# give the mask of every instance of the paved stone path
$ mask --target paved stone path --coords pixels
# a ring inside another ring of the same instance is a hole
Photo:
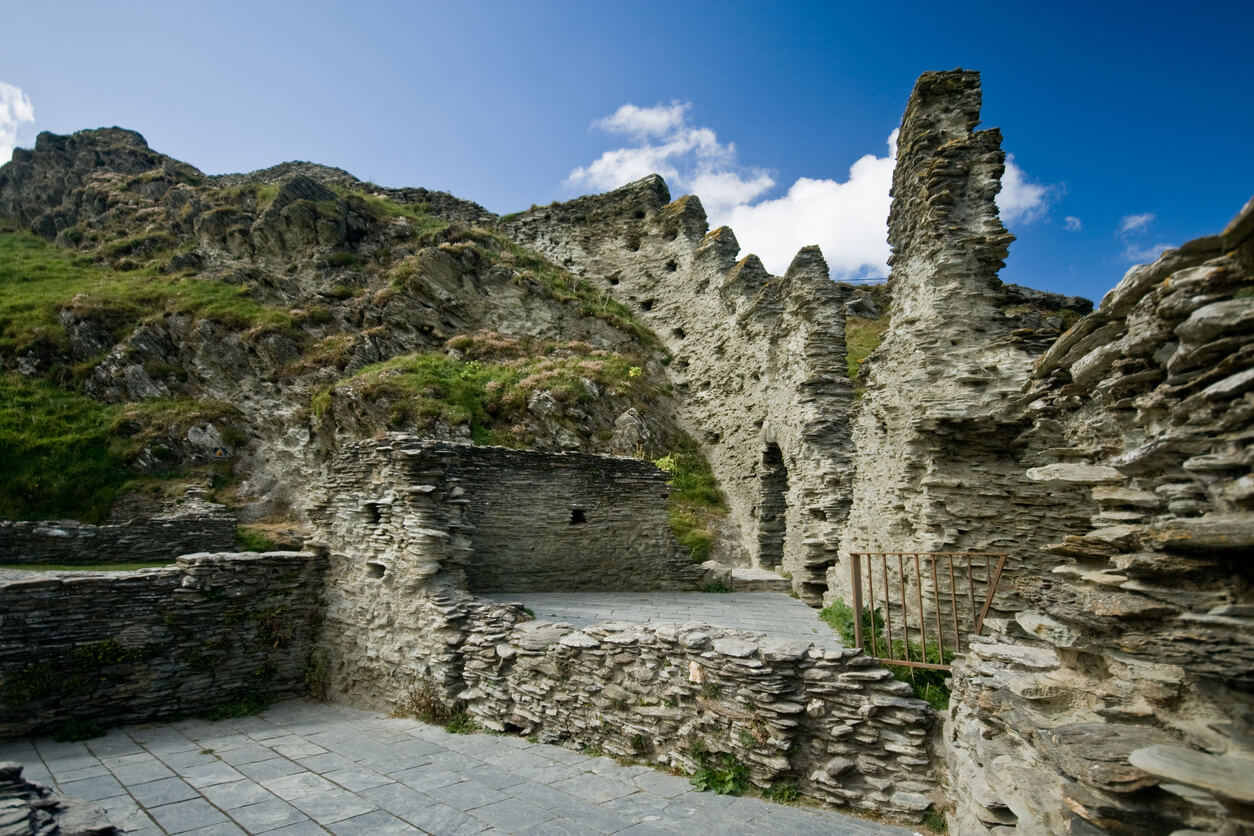
[[[105,807],[116,825],[131,833],[212,836],[245,833],[299,834],[492,833],[545,834],[793,834],[800,836],[909,836],[910,830],[812,808],[695,792],[686,778],[507,736],[449,734],[440,728],[351,708],[296,700],[280,703],[260,715],[218,722],[198,720],[120,728],[82,743],[58,743],[49,739],[0,743],[0,760],[16,760],[25,766],[24,776]]]
[[[609,621],[680,623],[699,623],[762,632],[770,635],[804,639],[826,648],[841,648],[840,637],[817,616],[817,611],[787,594],[755,592],[736,593],[664,592],[517,592],[482,595],[478,597],[505,602],[521,602],[541,620],[567,622],[577,627]]]

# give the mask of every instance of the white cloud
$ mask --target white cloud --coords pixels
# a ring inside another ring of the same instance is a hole
[[[1161,253],[1175,245],[1164,243],[1146,244],[1138,242],[1135,238],[1147,232],[1156,217],[1155,213],[1142,213],[1124,216],[1120,221],[1118,236],[1125,245],[1121,255],[1127,263],[1144,263],[1154,261]]]
[[[607,151],[588,165],[573,169],[565,184],[570,187],[606,191],[656,172],[665,178],[675,194],[691,192],[699,196],[713,227],[732,226],[744,252],[756,253],[772,273],[783,274],[801,246],[819,244],[835,278],[883,277],[888,273],[887,217],[891,202],[889,195],[895,163],[897,130],[889,136],[886,156],[865,155],[851,166],[847,180],[798,178],[781,197],[766,197],[778,185],[768,170],[739,164],[734,143],[721,143],[713,130],[691,124],[689,103],[672,102],[647,109],[628,104],[592,124],[592,128],[625,136],[629,144]],[[1009,158],[998,205],[1006,222],[1028,223],[1043,216],[1059,187],[1034,182]]]
[[[782,275],[801,246],[818,243],[835,278],[880,277],[888,275],[887,260],[890,252],[886,237],[886,222],[891,201],[889,193],[895,159],[892,153],[896,136],[895,130],[889,141],[890,153],[882,158],[867,154],[851,165],[848,181],[800,178],[779,198],[731,207],[722,217],[711,213],[712,223],[725,223],[733,228],[744,251],[757,253],[772,273]]]
[[[1047,209],[1056,187],[1030,182],[1025,173],[1014,161],[1013,153],[1006,157],[1005,170],[1002,179],[1002,188],[997,196],[996,201],[1002,221],[1007,225],[1018,223],[1028,224],[1040,218]]]
[[[1144,213],[1125,216],[1121,219],[1119,230],[1120,234],[1127,234],[1144,230],[1157,216],[1153,213]]]
[[[1154,261],[1165,250],[1170,249],[1173,245],[1165,243],[1160,243],[1149,245],[1141,245],[1129,243],[1125,247],[1122,256],[1127,262],[1138,263],[1146,263]]]
[[[685,122],[686,112],[690,107],[690,103],[682,103],[675,101],[668,106],[660,105],[649,108],[641,108],[631,104],[622,105],[613,115],[597,121],[593,126],[605,131],[615,133],[624,133],[639,139],[643,139],[653,136],[663,136],[675,130]]]
[[[1073,216],[1066,216],[1064,219],[1064,226],[1067,231],[1081,231],[1083,227],[1082,221],[1078,218]]]
[[[19,87],[0,81],[0,164],[8,161],[18,141],[18,132],[23,125],[34,122],[34,108],[29,98]]]

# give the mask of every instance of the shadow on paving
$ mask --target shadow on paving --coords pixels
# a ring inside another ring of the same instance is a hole
[[[686,778],[509,736],[448,734],[441,728],[348,707],[295,700],[278,704],[256,716],[216,722],[197,720],[123,727],[86,742],[61,743],[46,739],[0,743],[0,760],[15,760],[25,765],[25,776],[106,808],[112,822],[130,834],[324,833],[349,834],[431,833],[440,834],[513,833],[519,834],[696,833],[849,834],[853,836],[904,836],[912,831],[824,810],[695,792]]]

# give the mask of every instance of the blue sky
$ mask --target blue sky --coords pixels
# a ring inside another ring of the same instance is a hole
[[[1151,258],[1156,248],[1217,232],[1254,193],[1253,12],[1249,3],[919,4],[694,2],[300,2],[0,2],[0,146],[29,145],[38,130],[60,132],[114,124],[141,131],[153,147],[212,173],[249,170],[296,158],[336,165],[382,185],[442,188],[502,213],[602,189],[651,160],[665,171],[675,196],[695,189],[716,221],[730,221],[743,245],[779,271],[800,244],[820,243],[837,276],[882,275],[889,142],[919,72],[960,66],[983,72],[985,126],[1002,128],[1017,181],[1007,189],[1002,211],[1015,235],[1004,280],[1098,299],[1134,261]]]

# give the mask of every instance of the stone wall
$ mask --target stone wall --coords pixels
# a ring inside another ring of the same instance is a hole
[[[171,561],[179,555],[207,551],[226,551],[234,549],[236,519],[227,508],[191,495],[177,505],[153,515],[118,521],[98,526],[70,520],[50,521],[22,521],[0,520],[0,562],[11,564],[82,565],[117,563]]]
[[[569,453],[554,455],[492,447],[461,446],[446,472],[449,482],[465,492],[464,520],[472,552],[465,568],[470,592],[695,589],[702,575],[675,540],[668,523],[668,476],[650,463],[633,459]]]
[[[306,693],[325,557],[307,553],[282,552],[263,554],[198,554],[182,556],[174,567],[127,572],[57,573],[13,572],[0,582],[0,739],[54,730],[69,720],[98,722],[103,726],[139,722],[172,715],[201,712],[219,704],[249,696],[285,697]]]
[[[407,691],[420,673],[436,678],[450,694],[460,687],[462,622],[481,610],[469,590],[587,589],[696,589],[705,572],[691,563],[668,529],[665,475],[649,464],[629,459],[577,454],[552,454],[426,441],[411,436],[391,435],[382,440],[346,443],[332,459],[321,482],[325,493],[310,515],[333,552],[328,584],[325,642],[331,662],[331,692],[371,704],[389,704]]]
[[[1002,285],[997,276],[1012,237],[999,220],[995,201],[1005,163],[998,130],[974,131],[980,117],[981,92],[978,73],[956,71],[921,75],[906,109],[899,136],[890,221],[892,314],[885,340],[869,359],[869,382],[853,423],[854,467],[852,508],[840,539],[842,552],[991,551],[1008,553],[1006,576],[1047,570],[1057,560],[1040,554],[1039,547],[1058,539],[1088,513],[1079,503],[1058,502],[1050,488],[1025,478],[1023,465],[1059,443],[1057,432],[1044,425],[1034,431],[1022,392],[1041,344],[1058,334],[1055,323],[1036,322],[1032,329],[1016,314],[1025,289]],[[843,559],[828,572],[828,599],[851,600],[849,567]],[[991,620],[1007,620],[1020,605],[1013,595],[997,595]],[[1077,306],[1078,301],[1056,297],[1033,303]]]
[[[1178,828],[1215,829],[1226,822],[1251,826],[1249,773],[1254,755],[1254,599],[1248,559],[1254,544],[1254,299],[1254,206],[1252,200],[1223,233],[1167,252],[1153,264],[1133,268],[1092,313],[1038,360],[1027,390],[1035,427],[1061,428],[1065,443],[1055,447],[1053,460],[1026,469],[1025,477],[1052,492],[1059,503],[1083,505],[1089,516],[1044,549],[1057,562],[1054,570],[1023,575],[1014,584],[1023,606],[1012,622],[954,668],[954,703],[948,740],[957,832],[1056,832],[1165,833]]]
[[[888,672],[856,651],[823,651],[806,642],[696,624],[646,625],[615,623],[577,629],[547,622],[519,622],[510,627],[491,620],[472,623],[463,648],[466,689],[458,694],[474,718],[487,728],[538,736],[542,741],[601,748],[610,755],[638,758],[692,772],[702,751],[716,762],[726,753],[748,766],[753,784],[761,788],[787,783],[808,797],[871,812],[915,816],[934,802],[935,781],[929,734],[935,712]]]
[[[953,833],[1159,833],[1247,822],[1254,709],[1254,601],[1244,557],[1254,545],[1250,443],[1254,400],[1253,204],[1219,236],[1193,242],[1129,273],[1093,313],[1056,338],[1014,315],[1016,290],[996,280],[1009,238],[994,207],[1003,160],[996,131],[975,131],[980,104],[978,75],[960,71],[922,75],[903,117],[890,220],[892,319],[886,340],[872,356],[869,387],[855,420],[854,499],[841,542],[848,551],[996,550],[1009,553],[1008,570],[981,639],[954,664],[952,709],[944,732]],[[847,596],[847,567],[829,572],[830,598]]]
[[[629,306],[660,338],[673,358],[666,369],[680,399],[679,421],[699,443],[727,496],[730,509],[726,535],[714,550],[722,561],[779,568],[791,573],[800,596],[812,605],[821,601],[827,567],[834,561],[839,545],[837,534],[849,504],[849,438],[846,419],[853,392],[846,370],[843,296],[816,246],[802,249],[783,278],[770,275],[755,255],[738,260],[739,246],[730,228],[709,231],[705,213],[696,196],[683,197],[673,202],[661,177],[652,176],[609,193],[535,209],[502,222],[502,229]]]
[[[664,521],[664,487],[651,467],[632,460],[532,453],[435,443],[397,435],[343,446],[327,469],[324,498],[312,514],[332,550],[322,637],[330,695],[388,710],[405,710],[433,696],[451,706],[461,702],[482,725],[692,769],[695,749],[732,754],[751,767],[754,782],[764,787],[785,781],[810,796],[887,814],[916,814],[934,802],[933,756],[929,736],[935,713],[885,670],[853,651],[823,652],[804,642],[785,642],[719,628],[601,625],[576,631],[568,626],[529,621],[521,607],[477,600],[466,588],[489,569],[476,566],[478,548],[494,548],[521,576],[548,577],[517,561],[540,560],[515,546],[535,540],[594,563],[618,546],[595,534],[599,519],[630,537],[630,519],[613,517],[614,508],[638,504],[635,565],[669,586],[675,578],[645,553]],[[623,565],[605,565],[601,589],[626,576]],[[583,541],[577,549],[562,540],[572,528]],[[586,523],[570,525],[571,508],[584,511]]]

